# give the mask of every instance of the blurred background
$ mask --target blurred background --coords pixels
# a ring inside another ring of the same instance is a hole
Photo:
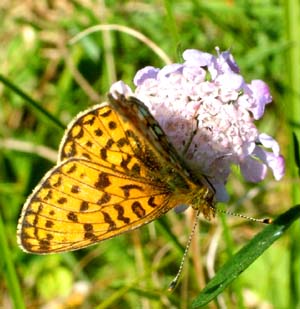
[[[104,100],[111,84],[120,79],[132,86],[132,80],[137,70],[147,65],[162,67],[167,59],[157,55],[158,49],[150,45],[151,40],[174,62],[180,62],[182,52],[189,47],[215,54],[216,45],[222,50],[230,49],[248,83],[253,79],[263,79],[270,87],[273,98],[263,119],[257,122],[258,129],[278,139],[287,163],[286,176],[278,183],[270,176],[260,184],[246,184],[236,168],[228,183],[230,201],[223,207],[231,211],[258,218],[275,217],[299,201],[299,175],[294,158],[295,151],[293,142],[299,132],[300,122],[299,89],[300,84],[299,51],[299,19],[300,1],[277,1],[273,0],[255,1],[199,1],[106,1],[96,0],[58,1],[2,0],[0,4],[0,73],[38,102],[42,108],[66,125],[78,112]],[[16,226],[23,203],[44,174],[55,164],[57,150],[64,131],[13,91],[0,82],[0,213],[2,220],[0,259],[0,308],[11,308],[17,305],[32,308],[189,308],[192,301],[218,269],[235,252],[263,228],[262,224],[234,217],[218,215],[212,222],[201,221],[192,243],[182,280],[174,293],[167,292],[167,287],[177,272],[192,224],[192,212],[177,214],[171,211],[163,218],[140,229],[76,252],[41,256],[23,253],[16,244]],[[295,308],[300,305],[300,232],[299,221],[213,302],[207,308]],[[96,25],[110,25],[75,41],[69,41],[76,35]],[[2,258],[5,253],[12,264],[8,267]]]

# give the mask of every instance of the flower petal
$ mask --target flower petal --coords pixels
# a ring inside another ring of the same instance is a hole
[[[243,175],[246,180],[252,182],[258,182],[264,179],[266,175],[267,170],[267,166],[264,164],[250,157],[247,157],[244,161],[240,163],[240,167]]]
[[[159,71],[157,78],[159,79],[163,79],[170,76],[170,74],[177,72],[179,72],[183,69],[183,65],[181,64],[169,64],[171,65],[167,65]]]
[[[187,62],[184,64],[198,66],[202,67],[210,65],[211,62],[213,58],[216,58],[214,56],[208,53],[193,49],[188,49],[183,52],[183,59]]]
[[[280,150],[280,149],[279,145],[277,141],[267,134],[265,133],[261,133],[260,135],[259,133],[258,139],[262,144],[263,146],[267,148],[271,148],[275,156],[279,156]]]
[[[135,86],[139,86],[143,84],[146,79],[150,79],[151,78],[156,79],[157,77],[157,75],[160,70],[160,69],[152,67],[153,66],[146,66],[146,67],[138,71],[135,76],[133,81],[134,81]]]
[[[224,184],[220,183],[213,183],[213,186],[216,192],[216,196],[215,197],[218,202],[222,202],[224,203],[228,202],[229,198],[229,196],[226,190],[226,188]]]
[[[133,93],[130,87],[122,81],[118,81],[111,85],[111,86],[109,91],[116,100],[118,97],[119,96],[115,93],[121,94],[125,96],[129,96],[133,95]]]
[[[264,113],[265,107],[265,105],[271,102],[272,102],[272,98],[268,85],[261,80],[252,80],[248,87],[251,89],[252,93],[253,100],[252,104],[251,109],[249,109],[253,114],[254,119],[258,119],[261,118]]]
[[[221,86],[231,90],[237,90],[237,91],[241,90],[242,87],[244,83],[244,80],[242,76],[233,72],[230,71],[220,75],[216,78],[216,83],[217,81],[220,85]]]
[[[231,71],[235,73],[239,73],[240,71],[240,70],[232,54],[228,51],[224,51],[219,54],[219,62],[224,64],[223,65],[223,71],[227,71],[227,67],[230,68]],[[224,66],[225,62],[226,64],[226,66]]]
[[[257,145],[254,151],[253,150],[253,155],[254,155],[267,165],[272,171],[273,175],[276,180],[280,180],[284,175],[285,171],[285,161],[283,157],[284,156],[278,155],[275,153],[266,151]]]
[[[285,172],[285,161],[283,156],[276,156],[272,153],[268,155],[268,165],[272,170],[274,178],[278,181],[284,176]]]

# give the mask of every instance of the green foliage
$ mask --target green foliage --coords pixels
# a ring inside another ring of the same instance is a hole
[[[206,305],[218,295],[250,265],[275,241],[286,231],[294,221],[300,217],[300,206],[296,206],[278,218],[271,224],[266,227],[263,231],[258,234],[245,246],[237,253],[225,264],[219,270],[217,274],[207,285],[201,292],[199,296],[193,303],[193,307],[200,307]],[[287,303],[283,306],[286,307]]]
[[[14,7],[7,2],[0,5],[0,82],[0,215],[2,219],[0,226],[1,241],[0,306],[9,303],[18,308],[40,307],[55,303],[75,308],[179,308],[190,307],[202,289],[205,294],[211,285],[205,286],[212,274],[224,265],[239,266],[242,260],[234,255],[242,246],[246,257],[250,257],[256,247],[248,248],[254,242],[253,238],[262,228],[261,224],[228,217],[221,221],[218,217],[211,223],[201,222],[199,232],[195,236],[182,280],[173,293],[167,291],[169,283],[175,276],[191,226],[190,215],[170,213],[161,221],[78,252],[48,256],[37,256],[22,253],[16,243],[16,227],[22,204],[43,175],[53,164],[53,150],[57,150],[65,126],[79,112],[96,102],[104,100],[112,82],[120,79],[131,85],[135,71],[147,65],[162,67],[165,63],[150,46],[116,26],[110,31],[96,31],[71,44],[69,39],[90,27],[102,24],[125,26],[140,32],[156,44],[174,61],[181,61],[181,52],[190,47],[213,53],[216,45],[224,50],[230,48],[243,73],[248,79],[262,79],[270,85],[274,103],[268,105],[266,118],[258,125],[279,141],[287,162],[287,174],[283,181],[277,183],[270,177],[261,184],[251,185],[244,183],[237,170],[228,183],[231,209],[255,217],[276,217],[300,201],[299,180],[299,149],[299,71],[299,2],[289,0],[280,5],[275,0],[263,1],[196,1],[105,1],[88,1],[26,2],[16,1]],[[300,264],[299,221],[268,249],[265,254],[260,255],[278,234],[267,234],[274,226],[269,226],[263,231],[266,245],[244,268],[257,259],[234,283],[226,287],[214,302],[236,308],[248,307],[252,304],[257,307],[267,304],[277,308],[295,308],[300,306]],[[217,278],[232,279],[238,275],[232,270],[229,274],[219,273]],[[27,95],[20,93],[16,87]]]

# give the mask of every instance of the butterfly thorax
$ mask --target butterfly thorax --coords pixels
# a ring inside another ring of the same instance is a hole
[[[161,169],[161,177],[160,181],[166,185],[166,189],[170,192],[171,198],[170,204],[177,206],[180,204],[184,204],[192,207],[193,209],[201,211],[206,219],[210,220],[215,215],[214,200],[215,193],[213,189],[205,180],[194,181],[192,178],[186,176],[181,172],[173,168],[167,166]]]

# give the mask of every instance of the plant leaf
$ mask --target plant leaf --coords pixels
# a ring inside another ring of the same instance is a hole
[[[192,308],[197,308],[206,305],[218,295],[235,279],[248,267],[275,241],[282,236],[292,223],[300,217],[300,205],[297,205],[290,209],[275,220],[262,231],[258,234],[246,245],[240,250],[227,262],[223,266],[217,273],[214,278],[212,278],[206,286],[192,303]]]

